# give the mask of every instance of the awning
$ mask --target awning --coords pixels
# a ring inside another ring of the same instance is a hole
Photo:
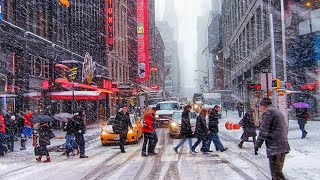
[[[54,100],[73,100],[73,96],[74,96],[74,100],[102,100],[106,99],[106,93],[104,93],[96,91],[65,91],[63,92],[51,92],[51,99]]]
[[[41,92],[30,92],[28,93],[24,93],[23,96],[27,98],[34,99],[41,99]]]
[[[5,98],[9,98],[16,97],[18,95],[12,94],[0,94],[0,98],[7,97]]]

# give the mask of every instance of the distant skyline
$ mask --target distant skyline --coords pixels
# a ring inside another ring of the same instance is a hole
[[[180,57],[181,81],[182,88],[184,88],[184,92],[186,92],[186,96],[191,97],[196,88],[196,84],[194,80],[196,76],[195,70],[197,66],[197,60],[196,56],[197,48],[197,31],[196,27],[197,23],[197,16],[201,16],[209,13],[212,6],[210,1],[206,0],[196,0],[198,1],[190,0],[156,0],[156,16],[157,20],[162,20],[166,21],[168,19],[163,19],[163,15],[165,8],[165,1],[174,1],[174,4],[176,12],[178,23],[179,32],[178,33],[178,44],[182,44],[181,48],[179,47],[179,55],[183,54],[183,57]]]

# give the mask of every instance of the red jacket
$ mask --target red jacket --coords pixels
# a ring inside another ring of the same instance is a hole
[[[30,113],[26,113],[24,117],[24,125],[27,126],[31,127],[32,129],[33,125],[33,123],[29,120],[32,118],[32,114]]]
[[[142,132],[146,133],[150,133],[154,132],[153,124],[152,120],[152,116],[149,114],[147,114],[144,119],[145,123],[147,126],[143,126],[142,128]]]
[[[0,132],[5,134],[6,132],[5,128],[5,124],[3,116],[0,114]]]

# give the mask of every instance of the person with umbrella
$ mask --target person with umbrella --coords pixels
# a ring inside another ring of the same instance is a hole
[[[31,111],[27,111],[24,117],[24,126],[21,133],[21,146],[20,150],[26,150],[26,146],[27,138],[32,136],[32,131],[33,123],[29,120],[32,118],[32,114]]]
[[[46,155],[46,159],[44,162],[46,163],[51,161],[47,147],[49,144],[50,146],[50,138],[51,140],[55,136],[51,130],[50,129],[47,122],[41,122],[39,128],[39,139],[35,138],[34,139],[35,142],[33,143],[34,147],[35,155],[38,156],[36,159],[38,162],[41,162],[42,156]],[[37,141],[38,139],[38,143]]]
[[[293,104],[293,105],[296,109],[296,112],[297,122],[301,131],[302,131],[302,135],[301,139],[304,139],[308,133],[305,129],[305,125],[306,125],[308,120],[310,119],[310,115],[307,110],[309,108],[310,108],[309,104],[302,102],[298,102]]]

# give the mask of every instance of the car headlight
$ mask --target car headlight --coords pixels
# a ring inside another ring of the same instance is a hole
[[[199,107],[198,106],[196,103],[194,106],[195,109]]]
[[[106,130],[102,129],[101,132],[101,134],[106,135],[104,134],[108,134]]]
[[[159,119],[160,116],[157,114],[155,116],[156,119]]]
[[[172,122],[171,125],[174,129],[175,128],[179,125],[175,122]]]

